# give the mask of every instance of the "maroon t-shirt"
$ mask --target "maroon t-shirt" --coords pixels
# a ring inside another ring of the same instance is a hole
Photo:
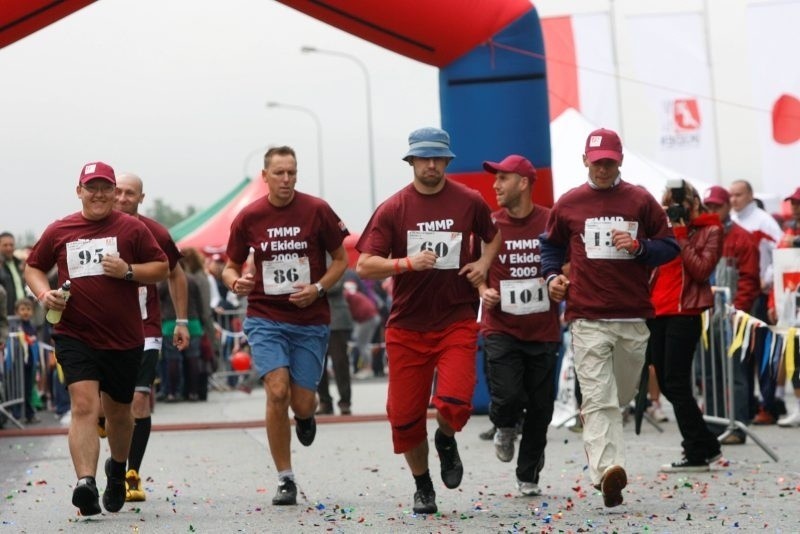
[[[608,248],[610,237],[604,233],[609,224],[620,226],[636,222],[636,240],[673,238],[673,233],[664,210],[648,191],[640,187],[621,181],[618,185],[609,189],[595,189],[586,184],[576,187],[560,197],[551,212],[547,227],[548,240],[554,245],[567,247],[570,263],[569,280],[565,317],[567,321],[578,319],[617,319],[650,318],[655,316],[649,293],[649,267],[627,255],[622,259],[592,258],[587,256],[587,247],[597,249]],[[591,232],[585,238],[588,222]]]
[[[294,283],[316,283],[327,271],[326,254],[339,248],[349,232],[342,221],[324,200],[296,191],[295,196],[288,205],[281,207],[273,206],[266,196],[258,199],[241,210],[232,223],[226,252],[229,258],[236,263],[244,264],[252,248],[254,252],[255,278],[255,288],[248,297],[247,316],[260,317],[280,322],[302,325],[330,324],[330,313],[327,298],[318,299],[306,308],[301,309],[288,301]]]
[[[524,218],[512,218],[504,208],[495,212],[493,216],[502,236],[502,247],[489,272],[488,286],[501,293],[501,303],[488,310],[484,308],[481,329],[483,335],[506,334],[524,341],[560,342],[561,336],[558,314],[558,304],[549,300],[541,269],[541,261],[539,236],[544,231],[550,211],[547,207],[535,205],[533,211]]]
[[[168,260],[147,226],[136,218],[118,211],[112,211],[110,215],[101,221],[88,221],[79,211],[49,225],[30,253],[26,263],[46,273],[57,264],[59,287],[68,278],[71,282],[70,298],[59,322],[55,327],[55,333],[75,338],[96,349],[129,350],[143,345],[144,338],[137,283],[104,275],[99,265],[103,254],[115,248],[121,258],[130,264]]]
[[[155,284],[140,286],[140,292],[145,292],[145,306],[143,310],[142,318],[144,323],[144,331],[145,337],[162,337],[161,316],[158,291]],[[156,221],[142,215],[138,215],[139,220],[143,222],[151,232],[159,245],[167,256],[170,270],[171,271],[175,268],[182,255],[167,229],[162,225]]]
[[[385,257],[401,258],[418,253],[422,247],[429,247],[439,255],[438,265],[455,265],[451,268],[406,272],[394,276],[393,301],[387,325],[417,331],[430,331],[439,330],[457,321],[476,318],[478,294],[466,277],[458,275],[459,269],[475,259],[471,252],[470,240],[473,235],[485,242],[491,241],[497,233],[489,208],[479,193],[453,181],[447,180],[442,190],[432,195],[420,194],[411,183],[381,204],[368,223],[356,246],[360,252]],[[460,249],[454,244],[460,239]]]

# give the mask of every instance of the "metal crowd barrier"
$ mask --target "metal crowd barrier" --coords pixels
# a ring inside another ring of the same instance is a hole
[[[704,418],[705,422],[726,426],[725,432],[718,437],[721,441],[738,430],[750,437],[767,455],[777,462],[779,458],[771,448],[762,440],[742,421],[736,419],[736,402],[734,393],[735,373],[735,355],[731,348],[733,341],[733,318],[736,310],[730,305],[731,295],[729,287],[712,287],[715,298],[714,308],[705,312],[703,332],[699,346],[700,383],[705,400],[703,407],[706,414]],[[713,413],[725,413],[726,417],[707,415],[709,411]],[[718,391],[723,391],[724,398],[719,398]]]
[[[34,357],[28,353],[28,348],[23,332],[17,331],[8,335],[2,368],[2,380],[0,380],[0,418],[9,421],[20,429],[25,428],[24,424],[12,414],[12,407],[19,405],[19,412],[24,415],[25,392],[24,369],[25,363],[28,357]]]
[[[249,371],[236,371],[231,368],[230,359],[232,355],[240,350],[246,343],[246,337],[242,329],[242,323],[244,319],[246,310],[243,308],[232,310],[224,310],[218,313],[215,323],[215,328],[218,337],[219,349],[216,371],[208,376],[208,382],[209,388],[219,391],[225,391],[241,387],[245,389],[253,387],[248,380],[250,375]]]

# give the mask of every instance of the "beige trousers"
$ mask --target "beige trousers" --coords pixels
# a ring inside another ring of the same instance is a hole
[[[628,405],[636,395],[640,381],[649,334],[645,321],[603,321],[579,319],[572,322],[570,328],[575,367],[582,394],[581,416],[583,421],[583,441],[588,460],[592,485],[599,485],[605,469],[613,464],[625,467],[625,455],[623,439],[623,425],[620,407]]]

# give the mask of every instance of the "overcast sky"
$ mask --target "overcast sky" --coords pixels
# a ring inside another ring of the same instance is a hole
[[[145,211],[157,197],[178,209],[207,207],[247,175],[258,176],[262,151],[269,145],[288,144],[298,150],[299,190],[318,195],[319,179],[317,131],[311,116],[290,109],[265,109],[267,100],[307,107],[318,115],[322,126],[325,197],[352,230],[361,231],[370,214],[365,79],[355,62],[333,56],[300,53],[300,46],[307,45],[348,53],[359,57],[371,73],[377,198],[379,202],[411,180],[411,169],[401,160],[411,129],[440,123],[437,70],[365,42],[271,0],[102,0],[0,51],[0,152],[0,178],[2,182],[0,229],[11,231],[20,239],[30,232],[38,236],[52,220],[81,209],[74,189],[83,163],[104,160],[118,172],[133,171],[145,180]]]

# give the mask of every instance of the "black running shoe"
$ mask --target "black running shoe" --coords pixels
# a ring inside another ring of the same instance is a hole
[[[118,478],[111,475],[111,464],[112,460],[109,456],[105,463],[105,473],[107,478],[106,485],[103,495],[103,505],[107,512],[117,512],[123,508],[126,498],[126,488],[124,475]]]
[[[447,440],[441,432],[437,428],[434,441],[436,448],[440,458],[441,468],[441,477],[443,482],[447,488],[452,489],[456,488],[460,485],[463,475],[463,467],[457,447],[457,444],[454,438],[450,438],[450,444],[445,446],[440,445],[440,440]]]
[[[296,505],[297,489],[295,482],[291,479],[287,478],[282,478],[280,482],[276,493],[272,500],[272,505]]]
[[[415,492],[414,497],[414,501],[413,512],[417,514],[435,514],[438,510],[435,500],[436,495],[433,487],[425,489],[421,489]]]
[[[301,444],[305,446],[309,446],[314,442],[316,431],[316,422],[313,416],[307,419],[300,419],[295,417],[296,426],[295,427],[296,434]]]
[[[79,508],[81,516],[88,516],[100,514],[101,510],[99,502],[99,493],[94,480],[88,477],[84,477],[78,481],[73,491],[72,504]]]

